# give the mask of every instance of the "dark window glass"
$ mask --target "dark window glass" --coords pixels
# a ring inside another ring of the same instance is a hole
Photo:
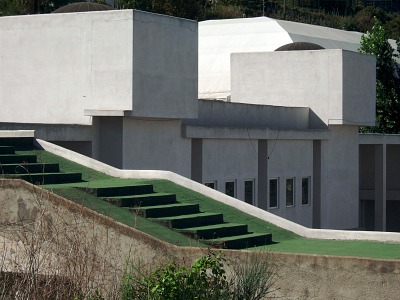
[[[225,194],[231,196],[231,197],[235,197],[235,183],[232,181],[230,181],[225,183]]]
[[[294,206],[294,179],[292,178],[288,178],[290,179],[286,179],[286,206]]]
[[[253,188],[254,190],[253,184],[254,186],[253,181],[246,181],[244,182],[245,194],[245,202],[253,205]]]
[[[277,178],[275,179],[270,179],[269,182],[269,201],[270,201],[269,205],[271,208],[275,208],[278,207],[278,180]]]
[[[305,205],[309,204],[310,202],[310,190],[309,192],[310,186],[310,178],[306,177],[307,178],[302,178],[302,204]]]
[[[206,182],[204,185],[210,188],[215,189],[215,183],[213,182]]]

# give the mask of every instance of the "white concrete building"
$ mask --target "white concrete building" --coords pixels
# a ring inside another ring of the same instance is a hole
[[[379,175],[389,171],[400,180],[400,174],[384,165],[393,159],[400,160],[397,148],[390,145],[400,143],[398,137],[380,137],[384,142],[373,136],[359,136],[358,127],[375,123],[375,60],[372,56],[356,53],[360,34],[308,25],[262,18],[197,22],[137,11],[118,11],[9,17],[0,17],[0,129],[34,129],[38,138],[44,139],[123,169],[156,169],[173,171],[308,227],[346,229],[361,227],[386,229],[386,178]],[[295,41],[316,42],[327,50],[316,50],[273,52],[277,47]],[[371,154],[375,159],[374,167],[369,163]]]

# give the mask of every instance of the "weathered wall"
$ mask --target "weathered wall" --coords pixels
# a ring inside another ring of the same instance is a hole
[[[191,139],[186,139],[181,137],[181,121],[177,120],[151,120],[127,118],[123,118],[123,145],[122,152],[123,154],[122,169],[157,170],[161,169],[175,172],[179,174],[190,178],[191,170]]]
[[[242,251],[223,251],[231,265],[241,263],[248,260],[250,256],[269,256],[271,262],[275,264],[276,276],[275,295],[284,299],[385,299],[398,299],[398,294],[400,271],[400,260],[385,260],[309,255],[269,253]],[[78,214],[82,225],[88,224],[98,233],[107,232],[108,246],[117,247],[118,255],[114,256],[111,265],[119,267],[124,265],[126,256],[129,252],[154,265],[162,258],[173,258],[190,261],[204,254],[203,249],[178,247],[163,242],[122,224],[114,222],[110,219],[48,192],[24,182],[16,180],[0,180],[0,198],[5,205],[2,205],[1,213],[3,225],[7,221],[15,221],[16,214],[30,218],[38,211],[37,206],[39,198],[45,204],[49,215],[55,217],[61,214],[66,223],[76,220]],[[104,255],[115,254],[115,252],[103,252],[100,247],[107,239],[103,239],[97,246],[100,253]],[[16,239],[16,235],[9,237]],[[93,230],[89,234],[93,234]]]

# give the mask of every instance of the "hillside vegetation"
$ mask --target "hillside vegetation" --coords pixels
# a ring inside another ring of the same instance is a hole
[[[365,32],[370,31],[374,23],[374,16],[378,18],[387,30],[390,37],[394,39],[400,39],[400,5],[398,1],[389,0],[381,1],[370,1],[358,0],[319,0],[315,1],[307,0],[115,0],[114,9],[136,9],[169,15],[201,21],[211,19],[217,19],[251,17],[265,16],[278,19],[312,24],[353,31]],[[0,0],[0,16],[43,13],[49,13],[58,8],[67,4],[84,0]],[[92,2],[106,3],[105,0],[92,0]]]

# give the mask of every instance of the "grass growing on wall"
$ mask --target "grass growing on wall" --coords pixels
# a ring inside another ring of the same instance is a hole
[[[120,186],[132,184],[153,184],[155,192],[173,193],[177,195],[177,201],[184,203],[199,203],[201,211],[220,212],[224,213],[224,222],[240,223],[247,224],[250,231],[262,233],[272,233],[273,245],[251,248],[255,250],[264,250],[282,252],[329,255],[349,256],[390,259],[400,259],[400,244],[395,244],[364,241],[349,241],[327,240],[309,239],[301,237],[291,232],[278,227],[272,224],[246,214],[238,210],[193,191],[165,180],[151,180],[121,179],[112,177],[85,167],[45,151],[36,150],[32,153],[38,155],[38,161],[59,163],[62,172],[82,172],[85,182],[60,185],[48,185],[43,187],[51,190],[60,195],[84,205],[96,211],[104,214],[120,222],[138,229],[148,234],[173,244],[183,246],[207,247],[206,246],[170,229],[141,217],[134,215],[126,209],[116,207],[73,187],[114,186]]]

